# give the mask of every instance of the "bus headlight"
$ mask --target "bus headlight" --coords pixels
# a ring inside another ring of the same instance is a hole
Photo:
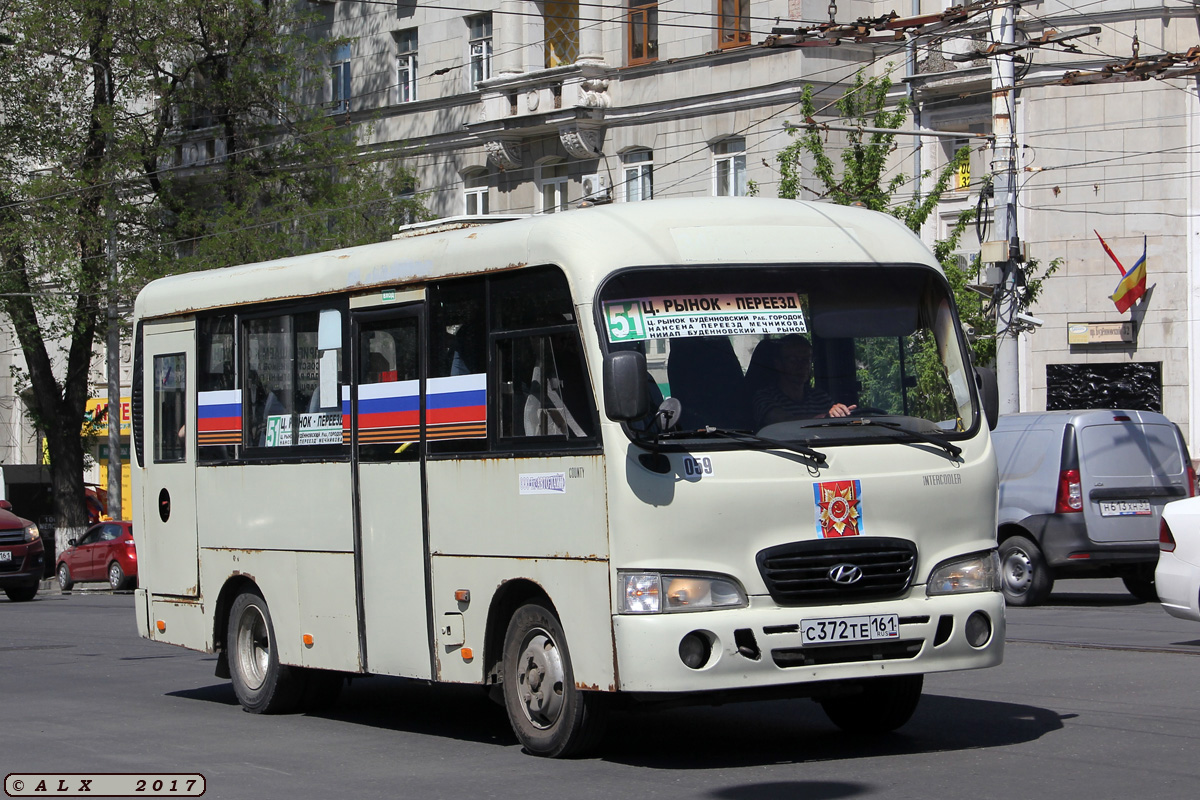
[[[32,542],[40,538],[40,533],[36,524],[32,523],[25,528],[24,542]]]
[[[995,549],[983,553],[979,553],[946,561],[939,565],[931,572],[927,584],[927,595],[931,596],[961,593],[992,591],[1001,591],[999,555]]]
[[[620,613],[631,614],[694,611],[722,608],[742,607],[747,605],[746,595],[734,578],[723,576],[653,573],[618,573],[622,591]]]

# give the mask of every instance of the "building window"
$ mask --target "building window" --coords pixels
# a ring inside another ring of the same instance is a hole
[[[628,25],[628,63],[632,65],[651,62],[658,59],[657,21],[657,0],[629,0]]]
[[[537,183],[541,197],[541,213],[550,213],[567,210],[567,165],[564,161],[540,165],[537,169]]]
[[[579,37],[579,3],[575,0],[545,0],[543,13],[545,50],[544,67],[549,68],[572,64],[578,59]]]
[[[626,154],[622,157],[623,167],[623,175],[624,197],[626,201],[631,202],[653,199],[653,154],[651,150],[637,150]]]
[[[464,214],[469,215],[485,215],[489,213],[489,196],[488,175],[486,169],[478,169],[467,174],[464,178]]]
[[[746,196],[746,163],[745,140],[738,137],[724,140],[714,145],[714,195],[719,196]]]
[[[417,29],[407,29],[396,33],[397,49],[397,102],[402,104],[413,102],[418,99],[417,87],[418,65],[418,42]]]
[[[344,113],[350,111],[351,82],[350,45],[341,45],[335,51],[331,68],[331,98],[330,107],[331,111]]]
[[[489,79],[492,74],[492,54],[493,50],[492,33],[492,15],[490,13],[468,17],[469,35],[470,89],[475,90],[480,82]]]
[[[721,49],[746,45],[750,43],[749,18],[749,0],[719,0],[719,45]]]

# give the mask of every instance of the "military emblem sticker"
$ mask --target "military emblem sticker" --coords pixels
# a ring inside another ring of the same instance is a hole
[[[861,535],[862,529],[861,483],[857,480],[850,481],[833,481],[813,484],[814,490],[816,526],[819,535],[823,538],[830,538]]]

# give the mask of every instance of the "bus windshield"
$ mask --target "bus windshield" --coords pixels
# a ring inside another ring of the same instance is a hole
[[[748,432],[773,439],[804,442],[845,443],[896,438],[905,434],[951,438],[973,430],[978,417],[960,334],[945,280],[932,268],[916,266],[842,266],[832,267],[736,267],[639,269],[616,274],[600,290],[601,331],[608,350],[635,349],[645,353],[649,375],[647,386],[652,414],[668,396],[678,399],[681,409],[667,426],[651,419],[630,425],[635,432],[654,425],[657,433],[676,437],[703,436],[723,431]]]

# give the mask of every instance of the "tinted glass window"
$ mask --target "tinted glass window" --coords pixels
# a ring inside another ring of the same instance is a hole
[[[154,462],[181,462],[185,460],[186,425],[186,355],[181,354],[159,355],[154,357]]]
[[[339,448],[343,444],[342,389],[344,382],[342,356],[342,320],[340,311],[330,309],[249,319],[242,326],[245,378],[242,391],[243,441],[245,446],[274,450],[287,447],[311,448],[317,446]]]
[[[220,460],[236,458],[242,436],[242,398],[237,379],[236,325],[232,314],[198,320],[197,365],[197,429],[198,459],[203,460]]]

